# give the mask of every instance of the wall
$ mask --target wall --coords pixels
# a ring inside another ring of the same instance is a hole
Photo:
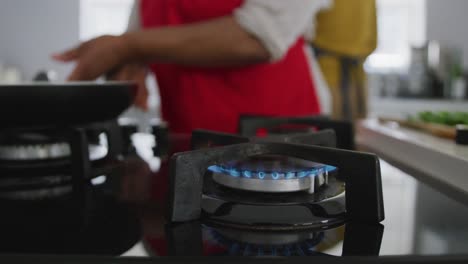
[[[465,68],[468,69],[468,15],[467,17],[468,4],[468,0],[427,0],[427,38],[430,40],[437,40],[450,45],[460,45],[464,51],[464,60]]]
[[[0,61],[16,66],[23,72],[25,80],[31,80],[37,71],[43,69],[52,69],[57,71],[59,79],[64,79],[70,70],[71,65],[64,65],[54,62],[50,58],[50,54],[72,46],[78,42],[79,36],[79,1],[75,0],[1,0],[0,5]]]

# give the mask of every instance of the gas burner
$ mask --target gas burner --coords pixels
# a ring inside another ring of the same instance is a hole
[[[124,155],[122,129],[115,121],[101,123],[63,127],[17,127],[0,129],[0,172],[2,176],[0,180],[0,200],[32,201],[59,198],[69,195],[84,198],[86,188],[97,186],[103,177],[98,176],[109,174],[119,166],[120,156]],[[131,136],[129,131],[125,136]]]
[[[328,183],[328,173],[336,170],[334,166],[329,166],[295,158],[277,155],[270,156],[256,156],[240,161],[233,161],[226,164],[211,166],[207,169],[213,172],[213,180],[219,184],[232,188],[240,190],[271,193],[306,191],[310,193],[314,193],[320,188]]]
[[[195,131],[192,135],[192,146],[200,149],[173,155],[171,160],[170,191],[170,210],[169,219],[173,222],[183,222],[201,219],[207,223],[234,229],[263,231],[320,230],[335,227],[349,222],[368,223],[379,223],[384,217],[379,161],[375,155],[331,148],[335,141],[322,141],[322,147],[298,143],[307,138],[309,142],[315,142],[314,135],[323,135],[324,131],[300,136],[301,141],[297,141],[296,135],[285,137],[289,140],[275,138],[251,139],[245,137],[204,131]]]
[[[0,161],[22,161],[26,162],[33,161],[44,161],[70,158],[72,153],[71,146],[66,136],[52,129],[51,131],[30,131],[32,132],[15,131],[0,135]],[[96,135],[90,135],[89,144],[89,156],[91,161],[94,161],[102,159],[106,157],[108,153],[108,143],[107,136],[103,133],[96,133]]]
[[[0,146],[0,160],[40,160],[51,159],[64,158],[69,156],[71,152],[70,147],[67,143],[62,142],[60,143],[51,144],[43,145],[31,145],[25,146],[21,145],[5,146]]]
[[[8,146],[6,145],[0,146],[0,160],[9,161],[27,161],[50,160],[68,158],[71,156],[71,149],[70,144],[63,142],[53,143],[37,145],[12,145]],[[94,161],[102,159],[106,157],[108,153],[108,150],[106,146],[94,144],[89,144],[89,152],[90,160]]]

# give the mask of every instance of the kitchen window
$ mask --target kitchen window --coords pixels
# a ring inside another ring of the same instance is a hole
[[[377,0],[378,36],[378,48],[368,59],[366,66],[367,70],[375,71],[396,70],[404,70],[409,66],[410,54],[410,50],[412,46],[422,46],[426,40],[426,4],[425,0]]]
[[[80,39],[85,40],[105,34],[121,34],[126,30],[130,13],[134,0],[80,0]]]

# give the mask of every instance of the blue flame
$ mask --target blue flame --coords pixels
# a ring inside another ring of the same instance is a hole
[[[264,179],[265,177],[265,173],[263,172],[258,172],[257,175],[260,179]]]
[[[308,176],[308,172],[306,171],[299,171],[301,172],[297,173],[298,178],[303,178],[307,176]]]
[[[318,175],[323,175],[325,172],[326,171],[322,168],[319,168],[317,172]]]
[[[215,173],[223,173],[224,171],[220,166],[216,165],[211,165],[213,166],[208,167],[208,170]]]
[[[271,174],[273,179],[275,180],[279,179],[280,176],[278,172],[274,172]]]
[[[230,175],[234,177],[240,177],[241,175],[241,173],[235,169],[230,169],[229,172]]]
[[[311,178],[324,173],[327,174],[334,171],[339,170],[336,167],[328,165],[317,165],[316,167],[305,170],[291,171],[287,172],[281,171],[270,171],[240,170],[232,167],[228,167],[217,165],[213,165],[208,168],[209,171],[220,174],[224,174],[229,175],[233,177],[240,178],[238,177],[247,178],[254,178],[262,180],[279,180],[300,178],[311,177]]]

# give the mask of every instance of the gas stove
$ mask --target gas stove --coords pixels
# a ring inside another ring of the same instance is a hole
[[[378,158],[372,155],[331,148],[300,144],[281,143],[276,140],[262,139],[256,142],[228,145],[233,138],[228,135],[216,134],[211,132],[195,131],[192,137],[192,146],[200,146],[212,144],[211,136],[215,135],[217,145],[226,145],[221,147],[202,149],[176,154],[172,157],[171,166],[170,219],[175,222],[197,220],[203,212],[211,218],[216,219],[227,214],[235,207],[245,206],[254,212],[258,212],[257,219],[242,220],[246,217],[233,216],[241,219],[234,221],[226,220],[232,224],[240,223],[250,227],[249,221],[268,224],[269,228],[287,229],[302,228],[319,225],[319,221],[328,224],[342,221],[346,218],[367,222],[378,223],[384,219],[379,162]],[[271,212],[272,207],[276,207],[274,211],[282,211],[287,216],[289,208],[305,207],[307,212],[302,221],[297,222]],[[310,133],[308,137],[313,138],[315,133]],[[243,214],[244,209],[237,210]],[[361,210],[362,206],[368,210]],[[311,220],[318,217],[316,221]]]
[[[100,185],[109,179],[106,175],[118,169],[125,157],[136,155],[136,150],[133,145],[132,138],[138,131],[134,120],[123,120],[119,122],[112,121],[88,124],[61,126],[31,126],[0,128],[0,172],[2,176],[0,180],[0,199],[21,200],[40,200],[59,197],[73,193],[82,192],[83,183],[88,182],[94,186]],[[165,156],[166,127],[163,125],[151,127],[159,139],[158,147],[152,148],[156,156]]]
[[[196,258],[213,256],[226,257],[226,262],[234,261],[228,257],[248,257],[241,261],[262,261],[262,257],[273,264],[284,257],[303,256],[311,259],[292,258],[291,261],[314,261],[332,263],[346,263],[358,260],[364,263],[409,263],[413,260],[429,263],[464,263],[468,254],[468,206],[452,200],[371,154],[352,151],[355,147],[351,137],[353,129],[349,123],[332,121],[321,117],[297,118],[243,117],[238,135],[199,130],[190,135],[169,135],[166,126],[154,126],[152,135],[137,133],[134,125],[114,121],[57,128],[50,127],[9,128],[0,130],[0,170],[4,176],[0,182],[0,205],[2,209],[0,249],[0,259],[10,262],[43,260],[49,263],[68,261],[99,263],[154,262],[218,261],[217,258]]]
[[[0,182],[0,198],[15,200],[38,200],[58,197],[72,193],[79,196],[83,191],[83,183],[88,181],[93,185],[99,185],[108,179],[103,174],[116,168],[116,164],[124,154],[129,154],[129,140],[123,140],[123,134],[128,132],[125,126],[119,126],[115,120],[110,122],[71,126],[56,127],[52,126],[44,127],[35,126],[25,127],[12,127],[0,129],[0,171],[2,175]],[[130,138],[129,134],[124,138]]]
[[[306,132],[257,138],[251,138],[205,131],[194,131],[192,138],[193,151],[176,154],[171,158],[170,207],[168,232],[171,236],[171,254],[182,256],[187,255],[203,255],[207,249],[188,245],[214,244],[218,246],[219,254],[242,256],[262,255],[267,256],[304,256],[317,254],[315,247],[324,242],[333,244],[343,236],[336,235],[347,233],[348,241],[356,241],[370,232],[373,239],[366,240],[363,255],[378,255],[383,227],[379,224],[384,218],[379,162],[378,158],[372,155],[333,148],[336,143],[334,131],[325,130],[317,132]],[[359,254],[359,250],[351,249],[355,243],[347,242],[346,254]],[[312,145],[316,139],[320,139],[321,147]],[[298,139],[311,144],[295,143]],[[353,233],[352,229],[363,229]]]

